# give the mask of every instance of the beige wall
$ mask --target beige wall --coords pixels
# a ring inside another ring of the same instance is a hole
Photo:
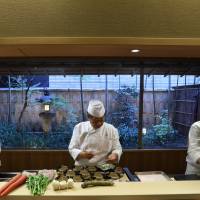
[[[12,37],[16,36],[39,37],[43,36],[48,37],[62,36],[67,37],[107,37],[163,37],[186,38],[199,37],[200,33],[200,8],[200,0],[134,0],[27,0],[0,0],[0,37]]]

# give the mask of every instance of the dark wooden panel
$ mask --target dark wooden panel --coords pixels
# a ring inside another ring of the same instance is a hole
[[[34,75],[78,75],[83,74],[87,75],[92,74],[94,75],[109,74],[113,75],[118,74],[140,74],[143,67],[145,74],[149,75],[153,74],[162,75],[166,74],[177,75],[200,75],[200,46],[194,52],[199,55],[195,58],[188,58],[188,52],[190,51],[185,51],[187,55],[185,58],[182,50],[181,57],[182,58],[174,56],[174,53],[170,55],[166,50],[166,46],[162,47],[164,48],[163,53],[167,52],[167,57],[158,55],[160,51],[155,52],[155,45],[151,47],[147,44],[148,51],[150,50],[149,56],[141,57],[144,53],[144,46],[142,47],[143,53],[132,59],[133,54],[130,54],[130,46],[122,45],[103,45],[101,51],[99,51],[100,46],[98,45],[91,49],[91,45],[87,46],[87,45],[82,46],[82,50],[80,50],[81,46],[77,47],[81,54],[71,54],[72,50],[72,46],[65,47],[63,48],[68,48],[68,52],[65,57],[62,53],[66,50],[55,50],[55,44],[52,48],[48,45],[42,49],[40,53],[35,53],[39,56],[35,56],[23,58],[13,56],[12,59],[9,55],[6,59],[5,52],[5,47],[0,49],[0,75],[6,75],[10,74],[15,75],[25,75],[29,74]],[[46,53],[49,49],[55,51],[52,53]],[[99,55],[95,56],[94,52],[99,52]],[[121,47],[124,52],[119,53]],[[119,52],[116,54],[111,52]],[[184,47],[178,47],[182,49]],[[109,57],[108,53],[111,53]]]
[[[185,173],[186,163],[185,159],[186,155],[186,150],[135,150],[131,151],[125,151],[120,161],[122,166],[127,166],[132,172],[137,171],[143,171],[160,170],[170,174],[179,173]]]
[[[180,133],[186,135],[188,135],[189,129],[193,122],[200,120],[199,119],[200,112],[199,108],[200,86],[199,84],[197,85],[186,85],[174,87],[174,92],[173,90],[172,94],[173,112],[173,118],[172,123],[173,123],[176,130]]]
[[[24,150],[3,150],[1,153],[1,171],[20,171],[26,169],[31,169],[56,168],[60,166],[61,164],[65,164],[71,166],[72,166],[73,162],[72,158],[69,155],[68,151],[52,151]]]
[[[176,173],[184,173],[186,165],[185,159],[186,155],[186,150],[125,150],[120,161],[120,165],[124,167],[128,167],[132,172],[137,171],[161,170],[167,173],[173,174]],[[31,169],[56,168],[63,164],[67,165],[71,167],[73,165],[73,161],[70,156],[68,151],[59,151],[61,150],[56,151],[28,150],[2,150],[1,154],[1,171],[20,171],[26,169]]]

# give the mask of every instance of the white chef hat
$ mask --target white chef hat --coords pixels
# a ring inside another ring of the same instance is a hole
[[[101,101],[97,100],[90,100],[87,111],[89,114],[95,117],[99,117],[97,118],[103,117],[105,113],[105,109],[103,103]]]

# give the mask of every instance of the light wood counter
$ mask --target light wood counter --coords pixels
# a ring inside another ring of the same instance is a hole
[[[31,195],[29,190],[24,185],[14,191],[7,197],[1,199],[12,200],[27,200],[31,199],[46,200],[91,200],[89,199],[98,200],[131,200],[129,199],[136,200],[153,200],[184,199],[190,200],[198,199],[200,200],[200,181],[170,181],[168,182],[148,182],[144,183],[140,182],[116,182],[114,186],[100,187],[93,187],[82,189],[79,183],[75,183],[75,187],[73,189],[58,191],[53,191],[51,184],[49,185],[47,190],[44,196],[39,196],[35,197]],[[0,183],[0,187],[1,185],[4,183]]]

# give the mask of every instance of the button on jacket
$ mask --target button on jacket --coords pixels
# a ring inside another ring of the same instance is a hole
[[[86,166],[95,165],[105,163],[107,157],[110,153],[114,153],[118,154],[118,160],[119,160],[122,153],[122,149],[119,140],[119,135],[117,129],[113,126],[112,125],[105,122],[103,124],[101,127],[95,130],[91,125],[89,121],[85,121],[87,122],[82,122],[76,125],[74,129],[73,133],[69,146],[69,151],[71,155],[75,161],[75,165],[79,165]],[[94,157],[90,159],[81,159],[77,161],[76,159],[79,154],[82,151],[89,151],[93,153]]]
[[[188,149],[187,154],[188,152],[186,159],[187,163],[186,174],[199,174],[200,172],[200,165],[196,163],[198,162],[197,161],[200,157],[200,121],[193,123],[192,125],[189,132],[189,140]]]

